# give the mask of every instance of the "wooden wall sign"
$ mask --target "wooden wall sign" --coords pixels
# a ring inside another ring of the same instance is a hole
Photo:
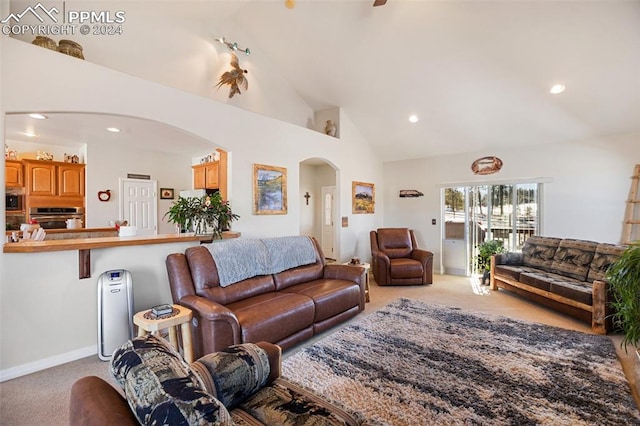
[[[471,168],[474,174],[479,175],[486,175],[495,173],[499,171],[502,167],[503,163],[501,159],[495,156],[486,156],[476,160],[472,163]]]

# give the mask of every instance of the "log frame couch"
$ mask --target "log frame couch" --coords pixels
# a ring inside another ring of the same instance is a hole
[[[611,263],[618,259],[626,248],[625,246],[584,240],[537,236],[531,236],[526,240],[521,253],[512,252],[495,255],[491,259],[491,278],[490,289],[495,290],[502,288],[592,325],[593,332],[605,335],[612,327],[610,316],[612,312],[609,304],[610,290],[606,281],[606,272]]]
[[[365,291],[364,268],[326,263],[320,246],[315,238],[302,236],[276,238],[224,240],[187,249],[184,253],[176,253],[168,255],[166,263],[173,301],[193,310],[192,330],[195,358],[230,346],[247,342],[268,341],[286,349],[351,318],[365,309]],[[222,255],[232,256],[226,260],[239,266],[246,278],[225,286],[221,280],[225,275],[220,268],[223,264]],[[276,257],[297,256],[306,249],[311,257],[307,263],[281,270],[272,266],[279,261]],[[263,268],[254,269],[259,263],[264,263]]]

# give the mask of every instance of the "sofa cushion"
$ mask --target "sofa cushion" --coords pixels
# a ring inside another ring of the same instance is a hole
[[[606,273],[611,264],[618,260],[622,253],[626,250],[627,246],[602,243],[597,246],[595,254],[590,266],[587,278],[587,281],[592,282],[595,280],[606,281]]]
[[[191,364],[191,368],[199,374],[208,392],[222,402],[229,411],[266,385],[270,372],[269,358],[266,352],[257,345],[249,343],[232,346],[221,351],[206,355]]]
[[[540,270],[536,271],[530,271],[524,272],[520,274],[519,281],[524,284],[546,291],[550,291],[551,283],[551,279],[548,272],[543,271]]]
[[[536,236],[531,236],[526,241],[522,249],[523,257],[523,265],[531,267],[541,269],[545,271],[550,271],[555,253],[559,244],[563,240],[560,238]]]
[[[256,420],[266,425],[298,426],[303,425],[344,426],[353,426],[365,423],[365,419],[361,416],[348,412],[344,409],[321,398],[313,393],[286,380],[279,378],[271,385],[263,388],[231,412],[236,425],[254,425]]]
[[[593,292],[591,283],[585,282],[577,282],[569,281],[571,282],[556,281],[551,284],[551,292],[565,297],[591,306],[593,303],[592,291]]]
[[[511,278],[517,281],[520,280],[520,277],[523,272],[538,272],[539,270],[530,267],[513,265],[503,264],[505,265],[496,265],[495,268],[495,273],[494,271],[496,277],[506,277]]]
[[[591,284],[584,281],[573,279],[562,275],[541,271],[536,272],[523,272],[520,276],[520,282],[524,284],[566,297],[589,305],[592,303]]]
[[[397,279],[414,278],[421,277],[424,273],[424,269],[422,264],[420,261],[409,258],[395,258],[390,260],[390,277]]]
[[[359,305],[361,297],[361,291],[359,286],[351,281],[336,279],[318,279],[313,281],[300,284],[287,288],[282,292],[289,292],[303,295],[312,299],[315,305],[315,317],[314,322],[320,322],[337,315]]]
[[[408,228],[381,228],[377,230],[377,238],[379,249],[391,259],[396,258],[408,257],[411,253],[413,249],[413,244],[411,239],[411,235]]]
[[[174,349],[164,340],[153,335],[148,335],[128,341],[114,352],[110,368],[111,374],[122,387],[129,405],[137,419],[143,425],[159,425],[164,424],[179,425],[183,424],[196,425],[208,425],[212,424],[231,425],[232,423],[229,413],[221,402],[207,393],[201,380]]]
[[[570,239],[565,239],[560,242],[553,259],[551,272],[559,274],[582,281],[586,280],[590,265],[595,253],[598,243],[590,241]]]
[[[315,317],[315,306],[311,298],[293,293],[281,292],[272,292],[237,301],[226,306],[236,315],[241,328],[242,342],[254,342],[265,341],[276,343],[312,325]]]

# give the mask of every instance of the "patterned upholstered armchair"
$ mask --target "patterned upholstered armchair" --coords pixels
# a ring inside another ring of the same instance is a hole
[[[413,230],[406,228],[380,228],[376,231],[371,231],[370,235],[372,259],[372,269],[377,283],[382,286],[387,285],[423,285],[432,283],[433,253],[418,248]]]

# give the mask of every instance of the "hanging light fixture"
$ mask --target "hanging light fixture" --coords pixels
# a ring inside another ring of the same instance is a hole
[[[248,48],[243,49],[238,47],[238,44],[235,42],[232,43],[227,41],[224,36],[219,38],[215,38],[215,40],[227,46],[230,50],[235,51],[241,51],[245,53],[246,55],[250,55],[250,49]]]

